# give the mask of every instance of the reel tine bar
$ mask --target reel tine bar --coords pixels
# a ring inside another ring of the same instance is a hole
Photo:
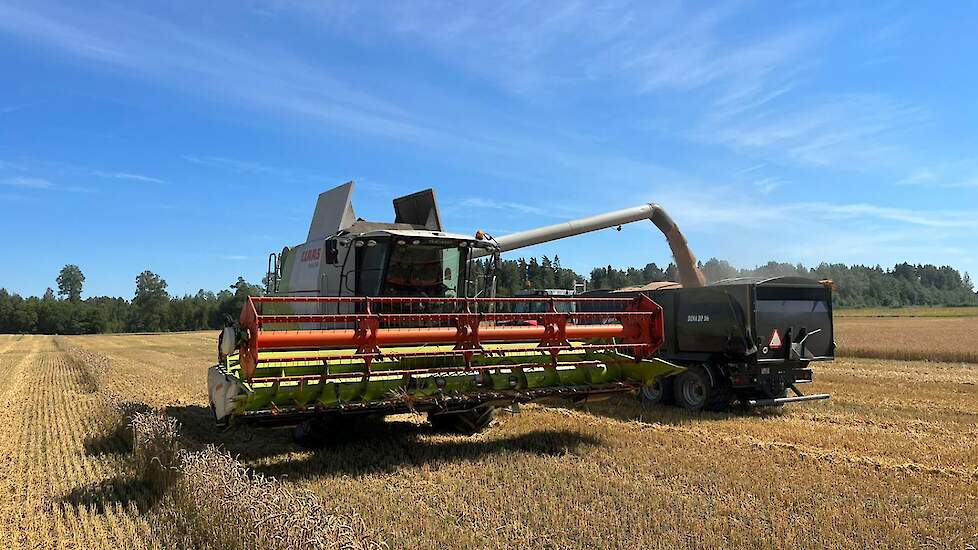
[[[458,371],[472,370],[475,355],[489,356],[509,351],[550,353],[552,366],[556,366],[561,352],[571,349],[598,349],[626,352],[637,360],[652,356],[664,342],[662,307],[644,295],[633,298],[421,298],[357,297],[249,297],[239,319],[244,341],[240,350],[240,360],[244,378],[251,381],[259,364],[273,364],[287,361],[343,359],[364,361],[363,377],[386,374],[384,370],[372,370],[372,363],[384,356],[411,357],[432,357],[461,356],[465,364]],[[261,353],[287,350],[338,351],[332,355],[311,355],[301,358],[261,357]],[[298,313],[262,313],[263,305],[271,305],[280,312],[284,307],[293,311],[318,307],[320,311],[336,310],[336,314]],[[428,345],[454,345],[451,351],[400,351],[390,348]],[[589,304],[601,310],[584,312],[557,310],[560,303]],[[484,344],[526,343],[525,347],[516,346],[505,350],[487,349]],[[599,339],[610,343],[572,345],[569,341]],[[491,304],[496,305],[484,312],[478,309]],[[422,373],[431,367],[413,369]],[[406,306],[413,313],[402,313]],[[500,311],[518,309],[523,312]]]

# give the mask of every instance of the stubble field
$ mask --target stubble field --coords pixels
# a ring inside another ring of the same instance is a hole
[[[788,407],[778,414],[689,413],[621,399],[585,407],[525,407],[520,414],[504,416],[485,433],[471,437],[436,435],[417,417],[404,414],[316,453],[295,449],[286,430],[216,431],[209,420],[204,373],[213,360],[214,333],[80,337],[0,336],[0,359],[5,375],[0,391],[5,419],[0,429],[0,547],[236,547],[253,546],[542,548],[859,547],[867,546],[961,548],[978,543],[978,364],[850,357],[883,349],[923,350],[914,334],[920,325],[887,325],[887,340],[866,337],[876,319],[838,319],[839,352],[851,355],[817,367],[817,382],[807,389],[833,394],[831,401]],[[956,342],[958,352],[978,353],[978,317],[952,330],[971,337]],[[125,422],[136,417],[135,445]],[[183,448],[177,460],[166,454],[173,445]],[[949,326],[926,329],[948,334]],[[160,461],[176,469],[159,470]]]

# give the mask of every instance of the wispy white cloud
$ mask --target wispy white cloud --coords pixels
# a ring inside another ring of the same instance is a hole
[[[751,185],[764,195],[770,194],[772,192],[783,185],[784,181],[776,177],[763,177],[765,178],[758,179],[751,182]]]
[[[0,193],[0,200],[10,202],[35,202],[36,199],[28,196],[14,193]]]
[[[465,209],[481,209],[502,210],[520,214],[529,214],[541,216],[548,216],[553,214],[537,206],[517,202],[505,201],[500,201],[491,199],[471,197],[459,201],[458,207]]]
[[[670,188],[657,189],[652,197],[672,214],[686,233],[695,252],[705,258],[712,255],[747,264],[774,259],[816,265],[822,261],[888,265],[907,260],[973,267],[973,248],[970,244],[978,229],[978,207],[928,211],[867,202],[785,201],[757,195],[746,195],[733,186],[692,189]],[[702,248],[700,242],[712,242],[715,248]]]
[[[294,175],[292,171],[281,167],[268,165],[252,161],[247,161],[223,157],[211,156],[184,155],[183,159],[191,163],[199,165],[227,169],[239,173],[253,173],[266,174],[291,177]]]
[[[759,107],[791,91],[795,84],[792,78],[809,63],[799,61],[825,38],[827,31],[820,23],[806,23],[769,35],[759,34],[745,42],[723,37],[722,26],[737,12],[729,3],[679,21],[671,29],[649,41],[633,36],[624,41],[632,54],[611,49],[612,54],[621,59],[622,66],[642,81],[641,90],[648,92],[664,90],[684,91],[705,88],[714,96],[714,107],[728,113]]]
[[[120,172],[93,171],[92,175],[105,178],[114,179],[127,180],[148,183],[154,183],[161,184],[166,182],[160,179],[140,174]]]
[[[710,7],[693,9],[678,2],[667,1],[650,4],[635,2],[538,2],[504,1],[490,4],[434,2],[401,3],[395,8],[372,9],[369,5],[337,10],[334,5],[285,3],[295,9],[316,14],[330,26],[355,23],[367,33],[395,31],[425,46],[447,59],[498,84],[501,88],[517,96],[566,89],[601,79],[611,85],[604,90],[632,95],[664,91],[687,91],[710,87],[717,107],[735,112],[747,105],[759,106],[793,89],[797,72],[808,65],[813,50],[827,39],[832,28],[825,21],[811,20],[770,33],[759,32],[733,37],[724,32],[745,9],[741,2],[723,2]]]
[[[0,169],[21,172],[27,171],[27,167],[23,164],[19,162],[12,162],[8,161],[0,160]]]
[[[826,62],[826,47],[853,24],[841,15],[800,18],[776,28],[759,27],[748,34],[741,32],[745,17],[752,17],[758,7],[739,2],[724,2],[705,8],[693,8],[677,2],[533,3],[513,1],[488,5],[433,2],[399,4],[394,10],[285,4],[292,9],[313,13],[332,28],[344,23],[362,25],[366,34],[394,31],[431,50],[515,96],[573,96],[586,85],[599,83],[602,94],[622,96],[634,103],[637,96],[649,95],[658,100],[678,100],[695,93],[696,112],[674,120],[657,112],[653,127],[697,142],[722,145],[739,152],[769,156],[800,164],[854,168],[887,162],[901,153],[899,134],[927,117],[924,109],[875,93],[850,92],[829,94],[816,85],[816,73]],[[883,35],[898,34],[903,26],[895,25]],[[635,119],[641,125],[641,108]]]
[[[824,97],[785,107],[760,110],[733,117],[712,117],[705,119],[693,137],[704,142],[725,144],[736,149],[758,150],[808,164],[854,167],[870,163],[877,164],[893,157],[898,148],[894,135],[923,120],[926,115],[921,109],[877,96],[849,94],[830,98]]]
[[[951,162],[937,163],[931,166],[914,168],[906,176],[896,181],[897,185],[942,188],[978,188],[978,159],[968,158]]]
[[[243,261],[250,260],[251,257],[244,255],[220,255],[220,259],[228,261]]]
[[[650,39],[624,35],[599,62],[609,70],[642,78],[638,89],[647,92],[697,92],[701,107],[691,122],[671,129],[698,142],[721,144],[742,152],[758,153],[805,164],[842,166],[850,168],[889,159],[900,141],[893,136],[926,118],[923,109],[878,94],[810,92],[813,75],[822,63],[821,47],[840,31],[837,21],[808,20],[769,34],[760,31],[743,40],[726,36],[725,28],[741,11],[738,5],[728,3],[694,16],[682,17],[671,29]]]
[[[46,179],[33,177],[13,177],[0,180],[0,184],[16,187],[31,189],[52,189],[56,186]]]
[[[889,207],[863,203],[845,204],[815,203],[802,203],[789,207],[792,211],[809,213],[817,217],[854,220],[877,219],[897,222],[924,227],[949,229],[978,230],[978,211],[957,211],[949,210],[924,212],[912,209]]]
[[[20,111],[28,108],[38,104],[40,102],[32,102],[28,103],[24,103],[11,105],[0,107],[0,114],[5,114]]]
[[[122,8],[105,6],[90,11],[70,5],[58,6],[38,1],[26,8],[0,4],[0,30],[131,75],[154,79],[168,85],[208,96],[216,93],[248,106],[289,112],[295,116],[310,117],[362,133],[412,139],[441,139],[441,131],[430,127],[421,119],[376,95],[354,89],[322,67],[281,50],[244,46],[252,40],[223,41],[211,29],[194,27]]]
[[[837,32],[836,23],[810,18],[777,29],[745,34],[729,31],[748,8],[737,2],[727,2],[705,9],[693,9],[681,3],[582,2],[538,3],[511,1],[490,4],[418,2],[388,6],[316,4],[275,1],[259,9],[267,17],[299,17],[320,22],[325,31],[343,35],[345,39],[369,41],[371,36],[398,36],[413,47],[422,47],[522,98],[538,92],[561,96],[600,81],[602,93],[629,96],[696,93],[702,108],[686,119],[643,122],[641,112],[634,117],[636,124],[665,125],[656,129],[701,142],[780,156],[792,161],[822,165],[864,163],[895,150],[885,137],[918,114],[911,107],[881,98],[873,102],[858,97],[817,98],[805,105],[797,101],[812,67],[819,64],[819,48]],[[184,24],[118,7],[86,10],[37,2],[28,7],[0,6],[0,30],[118,71],[208,97],[219,96],[245,106],[292,115],[293,120],[314,121],[320,128],[401,139],[412,144],[466,149],[484,156],[505,157],[514,140],[529,142],[524,158],[538,158],[547,147],[545,138],[531,138],[490,119],[464,125],[437,97],[423,106],[397,104],[394,94],[372,93],[337,76],[328,61],[266,46],[260,48],[224,29],[217,33],[203,22]],[[458,105],[457,110],[477,119],[479,110]],[[233,160],[195,157],[206,162]],[[241,165],[239,170],[261,170]]]
[[[47,179],[35,177],[10,177],[12,178],[0,179],[0,185],[15,187],[25,189],[51,191],[58,191],[84,193],[90,193],[95,191],[88,187],[56,185]]]
[[[322,174],[314,174],[301,169],[296,169],[249,160],[245,160],[219,156],[199,155],[183,155],[183,160],[196,165],[238,174],[268,177],[280,182],[313,183],[321,183],[324,189],[344,183],[350,179]],[[357,185],[360,190],[369,192],[390,191],[389,187],[366,181],[362,182],[358,181]]]
[[[726,225],[737,225],[752,228],[767,224],[773,227],[797,227],[804,223],[829,227],[840,221],[865,223],[874,222],[896,222],[905,226],[964,231],[978,230],[978,209],[970,211],[964,210],[922,211],[864,203],[801,202],[775,203],[765,199],[735,198],[733,193],[713,192],[695,193],[680,191],[674,193],[664,194],[660,200],[665,207],[682,213],[681,219],[684,225],[703,227],[711,226],[721,230]]]

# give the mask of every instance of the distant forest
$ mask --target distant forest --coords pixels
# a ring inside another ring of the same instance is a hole
[[[831,279],[837,285],[833,303],[839,307],[963,306],[978,305],[978,299],[970,277],[949,266],[917,265],[901,263],[888,270],[878,266],[834,264],[823,263],[812,269],[799,264],[773,262],[751,269],[738,269],[725,261],[712,258],[706,262],[700,262],[699,266],[709,282],[738,277],[757,276],[762,277],[797,276],[820,280]],[[535,258],[503,261],[498,273],[497,288],[500,295],[512,295],[524,288],[573,288],[573,283],[586,281],[588,289],[615,289],[661,281],[678,281],[676,266],[671,263],[663,269],[652,262],[641,268],[618,269],[611,266],[594,268],[587,278],[561,266],[559,258],[550,259],[545,256],[540,261]]]
[[[220,329],[228,318],[236,319],[249,295],[261,295],[263,286],[250,283],[240,277],[227,288],[216,292],[200,290],[194,295],[173,296],[168,293],[166,280],[151,271],[145,271],[136,276],[136,291],[131,299],[103,296],[81,299],[85,277],[77,265],[65,265],[56,280],[58,291],[49,287],[42,297],[22,297],[0,288],[0,333],[81,334],[120,332],[145,332]],[[798,276],[816,279],[831,279],[836,283],[835,306],[842,307],[961,306],[978,305],[978,297],[969,276],[949,266],[898,264],[891,269],[858,265],[825,264],[811,269],[799,264],[773,262],[751,269],[739,269],[722,260],[712,258],[699,266],[710,282],[741,276]],[[676,267],[671,263],[663,269],[652,262],[641,268],[618,269],[611,266],[594,268],[587,278],[561,265],[560,258],[503,260],[497,273],[497,291],[500,296],[512,296],[520,290],[530,288],[573,288],[575,282],[587,282],[587,289],[615,289],[658,281],[677,280]],[[489,265],[486,260],[477,263],[475,278]]]
[[[58,291],[48,288],[43,297],[22,297],[0,288],[0,333],[83,334],[120,332],[147,332],[215,329],[223,327],[226,317],[237,319],[248,295],[261,295],[264,287],[247,283],[242,277],[228,288],[217,292],[201,290],[194,295],[172,296],[168,293],[166,280],[148,270],[136,276],[136,290],[132,299],[102,296],[80,299],[85,278],[78,266],[66,265],[57,277]]]

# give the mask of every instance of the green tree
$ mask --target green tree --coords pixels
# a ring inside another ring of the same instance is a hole
[[[244,278],[238,277],[237,281],[228,288],[234,291],[233,294],[227,291],[223,291],[217,296],[221,303],[218,309],[220,315],[218,320],[222,323],[225,318],[229,316],[233,319],[237,320],[243,308],[244,304],[249,296],[261,296],[264,289],[262,286],[248,283]]]
[[[701,265],[700,268],[709,283],[737,277],[739,273],[737,269],[732,266],[726,261],[715,258],[710,258],[707,262]]]
[[[168,329],[167,323],[167,314],[170,298],[166,290],[168,284],[160,276],[146,269],[136,277],[136,290],[132,305],[132,316],[129,329],[136,331],[157,331]]]
[[[85,277],[78,266],[73,264],[68,264],[62,268],[57,279],[58,288],[59,288],[58,294],[63,297],[67,297],[71,302],[79,302],[81,295]]]

